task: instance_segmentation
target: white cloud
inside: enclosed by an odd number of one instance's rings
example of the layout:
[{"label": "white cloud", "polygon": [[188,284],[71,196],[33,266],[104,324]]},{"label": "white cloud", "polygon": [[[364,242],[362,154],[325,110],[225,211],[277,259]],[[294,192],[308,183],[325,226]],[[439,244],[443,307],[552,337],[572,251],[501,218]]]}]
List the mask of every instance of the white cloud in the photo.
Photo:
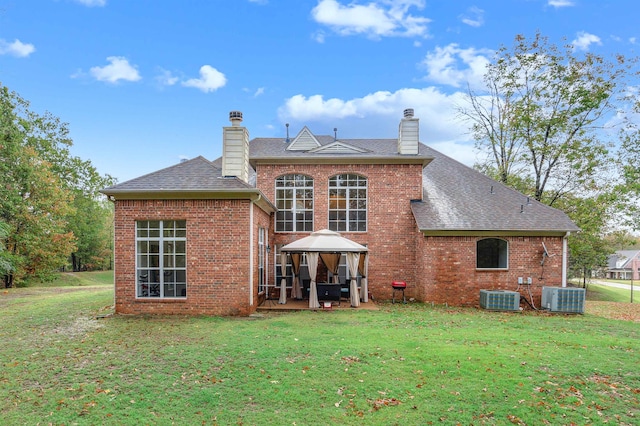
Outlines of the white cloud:
[{"label": "white cloud", "polygon": [[561,7],[567,7],[574,6],[574,1],[572,0],[548,0],[548,5],[554,7],[558,8]]},{"label": "white cloud", "polygon": [[470,26],[475,27],[479,27],[484,25],[484,10],[474,6],[468,9],[466,14],[462,15],[461,18],[462,22]]},{"label": "white cloud", "polygon": [[416,118],[420,118],[421,130],[421,141],[469,165],[473,164],[475,156],[472,142],[469,137],[467,124],[461,121],[457,114],[457,106],[463,104],[465,95],[461,92],[446,94],[433,87],[419,88],[409,88],[401,89],[395,92],[381,91],[369,94],[363,97],[346,100],[336,98],[326,99],[321,95],[306,96],[299,94],[287,99],[279,109],[279,118],[281,122],[290,122],[293,135],[304,125],[308,125],[313,132],[319,134],[331,134],[334,127],[338,127],[338,137],[365,137],[382,138],[397,137],[398,124],[405,108],[414,108]]},{"label": "white cloud", "polygon": [[636,44],[636,40],[637,41],[636,37],[631,37],[630,36],[629,41],[632,44]]},{"label": "white cloud", "polygon": [[318,31],[312,35],[312,37],[316,42],[321,44],[325,42],[325,38],[326,36],[324,32],[322,31]]},{"label": "white cloud", "polygon": [[259,87],[255,92],[253,96],[256,97],[263,95],[265,92],[265,88],[263,87]]},{"label": "white cloud", "polygon": [[319,23],[327,26],[340,35],[346,36],[357,34],[363,34],[373,38],[396,36],[414,37],[427,35],[427,25],[431,20],[424,17],[409,14],[409,10],[412,6],[422,10],[425,4],[425,0],[376,0],[364,5],[354,2],[344,5],[336,0],[320,0],[311,13],[314,20]]},{"label": "white cloud", "polygon": [[577,49],[582,50],[588,50],[591,44],[603,45],[599,36],[584,32],[578,32],[576,39],[572,41],[572,45]]},{"label": "white cloud", "polygon": [[0,55],[6,54],[18,57],[27,57],[36,50],[33,44],[26,43],[22,43],[20,40],[16,39],[12,42],[8,42],[4,39],[0,39]]},{"label": "white cloud", "polygon": [[160,68],[159,69],[159,73],[155,78],[156,82],[162,86],[172,86],[176,84],[179,80],[179,78],[173,75],[170,71]]},{"label": "white cloud", "polygon": [[135,66],[132,66],[125,57],[111,56],[106,59],[111,63],[103,67],[92,67],[90,70],[90,74],[97,80],[112,83],[116,83],[122,80],[127,81],[137,81],[142,79]]},{"label": "white cloud", "polygon": [[490,61],[488,57],[492,52],[485,49],[477,49],[471,48],[465,49],[459,48],[457,44],[453,43],[443,47],[438,47],[433,51],[428,53],[422,63],[427,71],[426,80],[459,88],[468,84],[472,87],[482,87],[483,79],[487,66]]},{"label": "white cloud", "polygon": [[106,5],[107,1],[108,0],[74,0],[75,2],[85,6],[92,7],[96,6],[97,7],[102,7]]},{"label": "white cloud", "polygon": [[224,86],[227,81],[225,75],[209,65],[203,65],[200,69],[200,78],[196,79],[194,78],[182,82],[182,86],[196,88],[206,93],[214,91]]}]

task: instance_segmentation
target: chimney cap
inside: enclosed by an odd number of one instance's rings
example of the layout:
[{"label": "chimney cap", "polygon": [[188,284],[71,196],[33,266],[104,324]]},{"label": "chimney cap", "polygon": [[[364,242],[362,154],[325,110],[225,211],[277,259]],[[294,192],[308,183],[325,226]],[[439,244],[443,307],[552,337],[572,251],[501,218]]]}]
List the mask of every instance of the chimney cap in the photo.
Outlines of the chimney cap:
[{"label": "chimney cap", "polygon": [[408,108],[404,110],[404,117],[407,118],[413,118],[414,114],[414,109],[412,108]]},{"label": "chimney cap", "polygon": [[229,114],[229,119],[232,123],[237,122],[242,122],[243,118],[243,115],[241,111],[230,111]]}]

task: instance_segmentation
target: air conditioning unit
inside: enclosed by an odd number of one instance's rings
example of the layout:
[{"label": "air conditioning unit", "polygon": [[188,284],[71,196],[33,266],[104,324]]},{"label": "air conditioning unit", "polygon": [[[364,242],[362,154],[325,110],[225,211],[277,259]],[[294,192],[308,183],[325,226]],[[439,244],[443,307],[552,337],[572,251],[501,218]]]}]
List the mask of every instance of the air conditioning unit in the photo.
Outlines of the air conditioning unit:
[{"label": "air conditioning unit", "polygon": [[506,311],[519,311],[520,299],[520,293],[515,291],[497,290],[480,290],[480,304],[481,308],[489,310]]},{"label": "air conditioning unit", "polygon": [[561,287],[548,287],[544,286],[542,289],[542,297],[541,304],[543,309],[547,309],[551,312],[577,313],[584,314],[585,296],[585,289],[581,288]]}]

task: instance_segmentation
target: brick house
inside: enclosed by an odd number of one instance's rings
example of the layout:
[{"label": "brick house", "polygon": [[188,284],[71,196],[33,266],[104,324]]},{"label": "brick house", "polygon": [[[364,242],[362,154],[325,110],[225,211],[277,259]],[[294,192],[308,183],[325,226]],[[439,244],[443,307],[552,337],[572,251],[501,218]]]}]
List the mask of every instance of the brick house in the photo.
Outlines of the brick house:
[{"label": "brick house", "polygon": [[[334,136],[314,135],[306,126],[294,137],[249,139],[248,131],[241,126],[242,113],[230,112],[231,126],[223,128],[223,157],[212,162],[200,157],[102,190],[115,204],[115,306],[118,313],[162,313],[222,315],[249,315],[273,292],[284,277],[291,289],[291,265],[287,267],[283,278],[279,264],[280,248],[324,227],[368,248],[368,293],[380,300],[392,299],[392,280],[406,281],[406,295],[419,301],[478,306],[480,289],[516,289],[519,279],[531,278],[532,297],[539,303],[542,286],[562,286],[566,285],[567,235],[579,230],[564,213],[530,199],[419,142],[419,123],[412,110],[406,110],[396,139],[338,139]],[[343,258],[333,280],[343,282],[351,277]],[[308,275],[304,261],[299,273],[303,282]]]}]

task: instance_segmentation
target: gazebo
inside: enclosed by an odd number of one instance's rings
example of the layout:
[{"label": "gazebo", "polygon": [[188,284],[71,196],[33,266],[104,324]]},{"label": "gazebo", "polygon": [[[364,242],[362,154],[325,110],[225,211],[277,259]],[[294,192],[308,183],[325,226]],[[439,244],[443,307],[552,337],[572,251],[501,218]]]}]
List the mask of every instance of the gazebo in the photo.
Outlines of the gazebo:
[{"label": "gazebo", "polygon": [[[317,292],[316,277],[319,257],[334,276],[334,280],[338,280],[338,269],[341,255],[345,252],[350,276],[350,302],[352,307],[359,307],[361,298],[364,302],[368,302],[367,274],[368,264],[367,247],[343,237],[339,233],[327,229],[323,229],[282,247],[280,253],[280,265],[284,272],[287,264],[287,254],[291,256],[292,269],[294,274],[292,290],[292,297],[302,298],[302,292],[299,277],[301,254],[306,253],[310,279],[309,309],[316,309],[320,308]],[[286,304],[286,280],[283,273],[283,278],[280,285],[281,286],[279,304]],[[358,273],[362,276],[360,294],[358,292],[356,278]]]}]

